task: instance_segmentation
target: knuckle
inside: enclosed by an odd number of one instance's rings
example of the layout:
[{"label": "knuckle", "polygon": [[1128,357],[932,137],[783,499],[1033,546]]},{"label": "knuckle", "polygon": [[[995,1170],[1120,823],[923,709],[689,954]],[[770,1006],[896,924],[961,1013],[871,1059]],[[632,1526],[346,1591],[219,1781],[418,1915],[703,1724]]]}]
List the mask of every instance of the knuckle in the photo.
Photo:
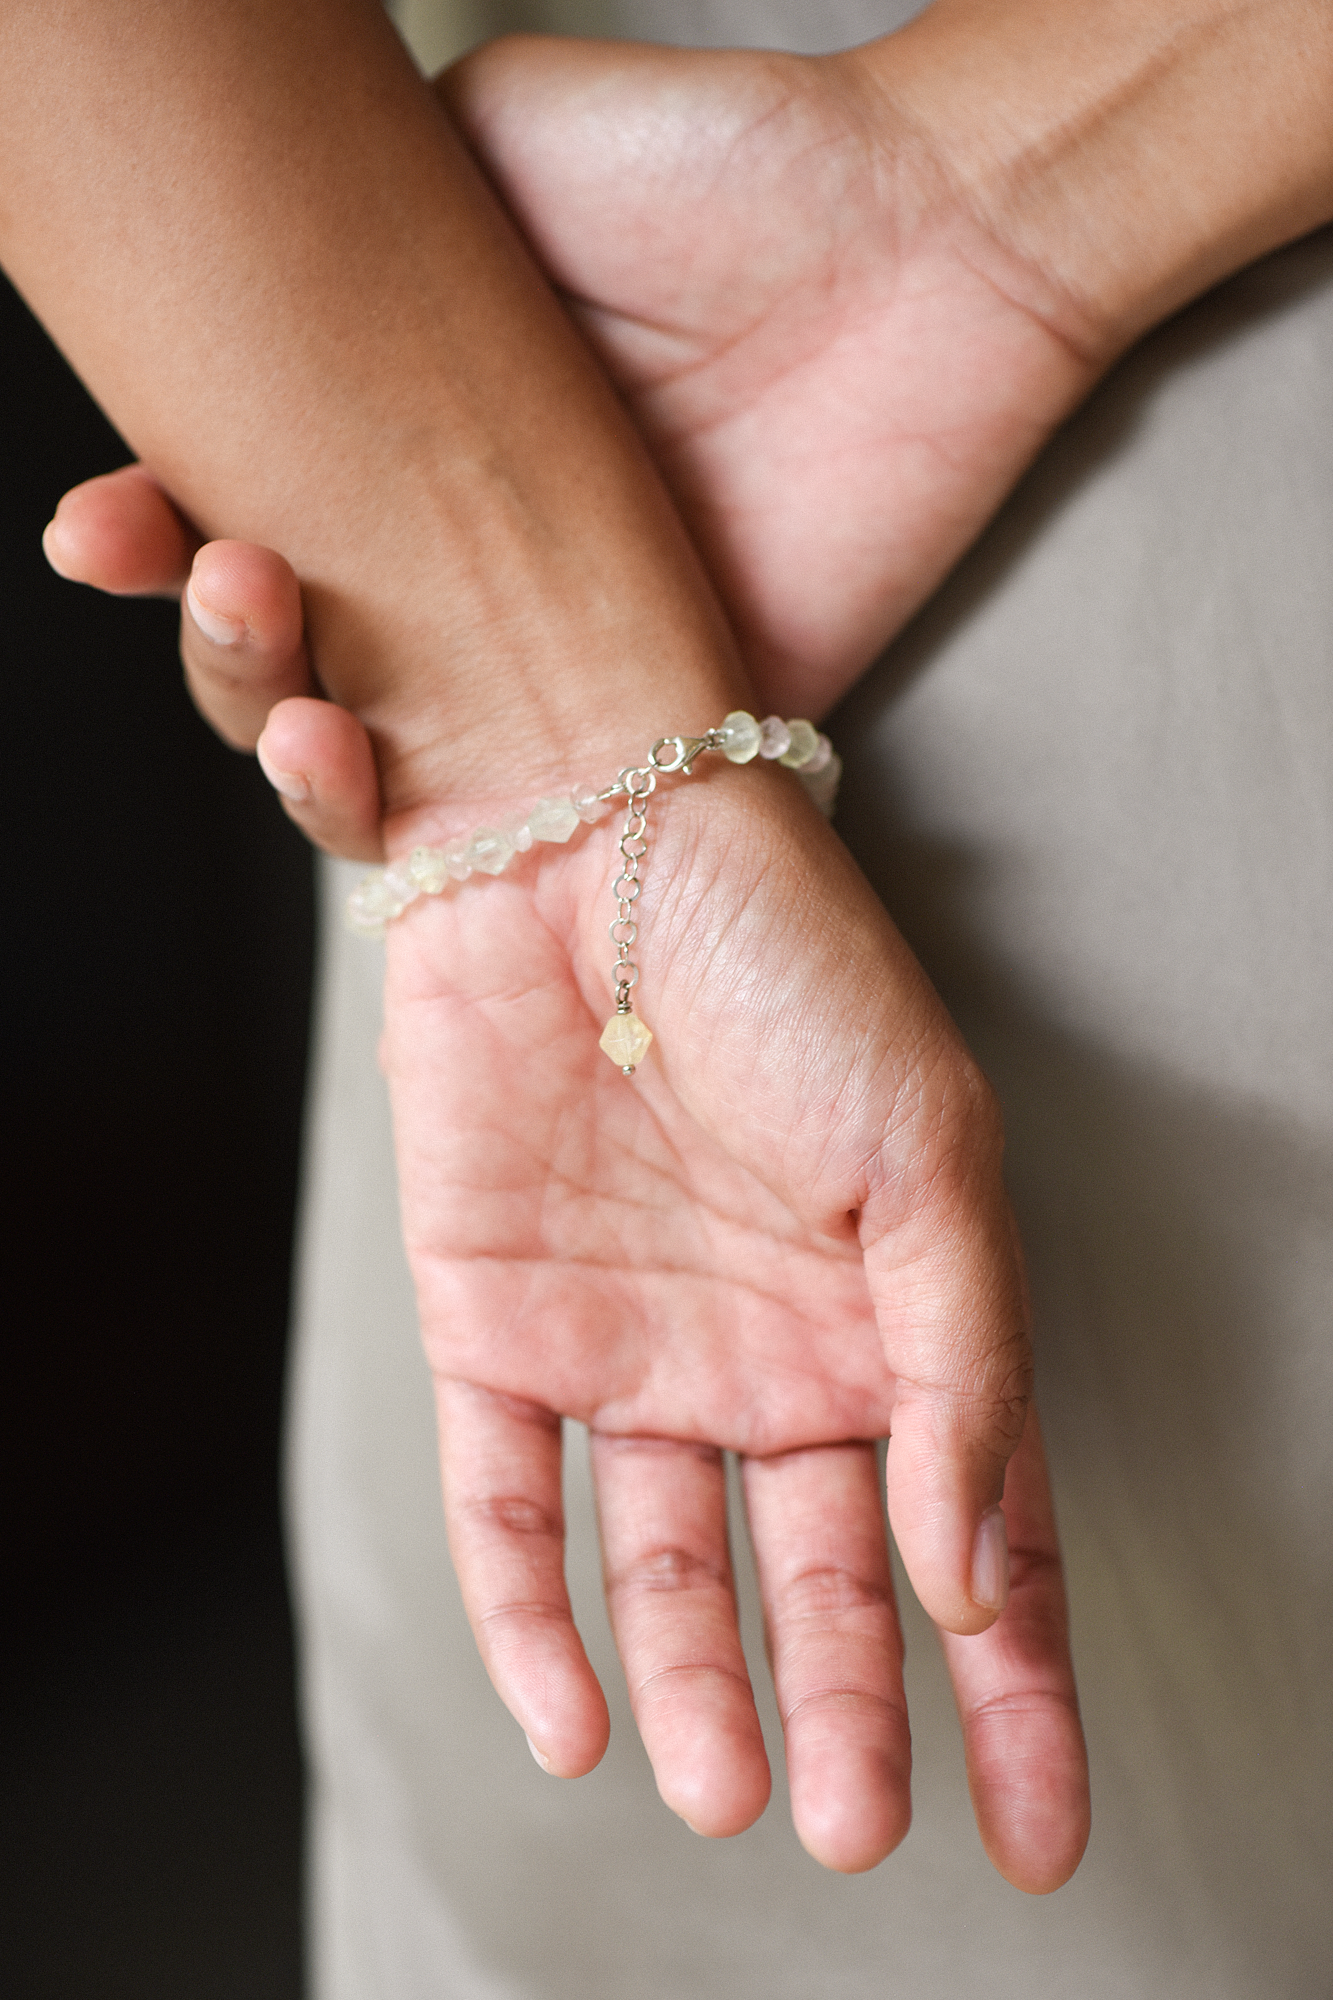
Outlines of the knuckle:
[{"label": "knuckle", "polygon": [[1002,1383],[980,1398],[974,1413],[973,1434],[980,1446],[998,1460],[1005,1463],[1011,1458],[1022,1436],[1032,1391],[1032,1373],[1030,1363],[1025,1369],[1017,1370]]},{"label": "knuckle", "polygon": [[779,1616],[786,1620],[823,1621],[863,1609],[884,1610],[890,1602],[888,1583],[876,1582],[852,1570],[835,1565],[821,1565],[804,1569],[786,1580],[779,1593],[776,1608]]},{"label": "knuckle", "polygon": [[494,1495],[471,1503],[466,1510],[467,1516],[477,1527],[513,1536],[559,1539],[563,1534],[563,1521],[558,1515],[530,1498],[516,1495]]},{"label": "knuckle", "polygon": [[730,1578],[725,1566],[716,1560],[677,1544],[669,1544],[647,1550],[615,1569],[608,1579],[608,1595],[619,1597],[702,1590],[730,1590]]}]

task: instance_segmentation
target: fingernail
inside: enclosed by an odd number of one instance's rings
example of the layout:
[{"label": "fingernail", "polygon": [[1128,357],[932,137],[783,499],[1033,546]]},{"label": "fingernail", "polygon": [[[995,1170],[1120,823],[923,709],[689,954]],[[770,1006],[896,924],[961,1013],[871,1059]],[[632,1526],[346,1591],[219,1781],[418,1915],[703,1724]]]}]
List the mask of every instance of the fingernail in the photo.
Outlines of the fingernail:
[{"label": "fingernail", "polygon": [[976,1605],[998,1612],[1004,1609],[1009,1595],[1009,1564],[1006,1525],[1002,1509],[997,1505],[982,1515],[975,1538],[972,1565],[971,1596]]},{"label": "fingernail", "polygon": [[311,785],[304,775],[282,770],[273,765],[266,753],[261,739],[256,748],[258,762],[265,776],[276,791],[284,798],[293,803],[307,803],[311,797]]},{"label": "fingernail", "polygon": [[550,1775],[551,1765],[548,1759],[537,1747],[530,1737],[525,1737],[530,1751],[534,1759],[543,1770]]},{"label": "fingernail", "polygon": [[186,588],[186,601],[195,623],[210,641],[221,646],[234,646],[245,637],[246,629],[245,621],[224,616],[202,603],[196,593],[192,577]]},{"label": "fingernail", "polygon": [[60,560],[57,550],[63,531],[57,517],[53,517],[44,529],[41,538],[43,551],[48,564],[58,575],[68,579],[69,573]]}]

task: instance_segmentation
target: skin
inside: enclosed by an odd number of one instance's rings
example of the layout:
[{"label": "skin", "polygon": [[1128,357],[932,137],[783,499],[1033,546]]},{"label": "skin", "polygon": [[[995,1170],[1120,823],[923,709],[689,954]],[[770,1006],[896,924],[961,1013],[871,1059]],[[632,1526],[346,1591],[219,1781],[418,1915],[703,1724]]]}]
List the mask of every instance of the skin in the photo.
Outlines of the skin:
[{"label": "skin", "polygon": [[[440,1394],[448,1505],[464,1590],[495,1680],[553,1769],[585,1768],[604,1727],[559,1584],[551,1409],[592,1422],[612,1610],[639,1718],[667,1800],[707,1831],[733,1831],[763,1805],[762,1754],[737,1663],[715,1446],[742,1450],[801,1837],[831,1866],[867,1866],[905,1827],[906,1759],[894,1628],[862,1437],[890,1429],[890,1508],[917,1587],[945,1626],[976,1628],[951,1477],[984,1500],[983,1463],[1006,1457],[1025,1392],[1021,1294],[1002,1216],[994,1109],[891,934],[773,786],[732,825],[720,785],[707,815],[675,798],[660,857],[672,886],[651,934],[662,1053],[627,1104],[613,1074],[566,1075],[516,1112],[509,1083],[529,1044],[593,996],[606,857],[595,835],[554,886],[487,885],[488,915],[418,908],[394,930],[387,1057],[405,1165],[407,1227]],[[1215,277],[1327,214],[1329,168],[1317,110],[1329,52],[1325,9],[1112,8],[1092,65],[1069,8],[1015,9],[996,48],[986,10],[953,5],[857,58],[826,62],[506,44],[467,63],[446,86],[449,101],[623,389],[723,594],[754,673],[778,707],[817,713],[948,568],[1061,417],[1134,333]],[[949,1640],[983,1838],[1009,1877],[1033,1889],[1062,1880],[1081,1851],[1087,1804],[1048,1503],[1030,1425],[1005,1490],[1016,1582],[1007,1612],[983,1639]],[[334,848],[373,853],[380,823],[367,742],[348,715],[292,693],[311,688],[294,577],[260,550],[224,545],[195,558],[195,604],[244,616],[238,643],[220,647],[187,617],[186,656],[201,703],[242,743],[256,737],[295,817]],[[67,502],[50,534],[57,566],[127,589],[179,574],[192,536],[134,473]],[[590,1377],[586,1343],[617,1283],[582,1271],[590,1213],[620,1259],[649,1206],[654,1256],[684,1228],[689,1254],[663,1272],[637,1261],[620,1303],[649,1346],[607,1327]],[[817,1353],[821,1396],[786,1399],[772,1366],[729,1395],[737,1323],[800,1370]],[[1174,208],[1154,207],[1124,169],[1162,129],[1164,107],[1185,143]],[[791,1260],[781,1310],[736,1282],[719,1247],[738,1224],[763,1267]],[[852,964],[889,1004],[852,1038],[820,1005]],[[431,806],[388,822],[390,848],[453,825]],[[1224,169],[1242,112],[1256,139],[1240,177]],[[745,980],[743,1045],[718,996]],[[496,1355],[478,1328],[527,1330]],[[500,1154],[506,1185],[477,1201]],[[108,559],[83,549],[110,528]],[[1285,88],[1283,121],[1261,112]]]},{"label": "skin", "polygon": [[[854,868],[787,775],[715,763],[657,814],[641,961],[659,1045],[632,1086],[596,1050],[608,999],[609,831],[417,910],[389,938],[385,1041],[407,1235],[440,1402],[446,1509],[461,1587],[496,1682],[553,1772],[575,1776],[601,1755],[607,1715],[563,1603],[551,1467],[556,1414],[584,1415],[620,1459],[641,1439],[661,1476],[602,1488],[612,1607],[662,1795],[705,1833],[733,1833],[762,1809],[770,1780],[735,1651],[735,1615],[702,1465],[726,1446],[793,1465],[759,1536],[795,1757],[797,1827],[813,1853],[840,1869],[872,1866],[902,1833],[907,1811],[896,1649],[883,1610],[884,1528],[846,1456],[889,1432],[889,1506],[909,1574],[930,1614],[979,1649],[957,1672],[966,1710],[980,1678],[978,1820],[1002,1868],[1033,1890],[1065,1879],[1087,1835],[1086,1777],[1039,1441],[1023,1427],[1031,1364],[1019,1261],[1004,1199],[995,1104],[942,1009]],[[670,726],[703,726],[752,696],[723,614],[629,419],[370,0],[232,1],[202,38],[186,0],[109,0],[73,8],[17,0],[0,21],[0,245],[8,268],[146,463],[203,534],[278,544],[294,559],[322,683],[370,733],[393,851],[489,821],[586,771],[612,771]],[[1027,1507],[1012,1618],[993,1538],[1007,1461],[1026,1434]],[[666,1621],[631,1617],[644,1580],[708,1576]],[[792,1295],[774,1304],[772,1265],[791,1267]],[[880,1619],[881,1646],[867,1646],[856,1608]],[[216,686],[241,691],[234,651]]]}]

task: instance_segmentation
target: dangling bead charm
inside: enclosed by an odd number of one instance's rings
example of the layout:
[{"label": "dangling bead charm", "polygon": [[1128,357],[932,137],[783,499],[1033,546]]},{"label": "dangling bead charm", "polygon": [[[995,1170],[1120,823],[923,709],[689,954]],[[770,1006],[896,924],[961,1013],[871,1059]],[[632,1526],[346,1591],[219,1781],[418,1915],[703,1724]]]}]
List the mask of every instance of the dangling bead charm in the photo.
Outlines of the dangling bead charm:
[{"label": "dangling bead charm", "polygon": [[612,1061],[627,1075],[632,1075],[653,1041],[652,1033],[627,1004],[625,1011],[617,1011],[607,1023],[600,1038],[599,1045]]}]

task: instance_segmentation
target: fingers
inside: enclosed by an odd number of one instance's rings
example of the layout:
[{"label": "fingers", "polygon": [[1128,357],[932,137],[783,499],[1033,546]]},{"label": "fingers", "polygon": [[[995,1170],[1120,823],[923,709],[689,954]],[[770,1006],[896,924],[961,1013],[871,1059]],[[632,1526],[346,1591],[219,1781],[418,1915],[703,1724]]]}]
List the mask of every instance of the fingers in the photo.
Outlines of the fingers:
[{"label": "fingers", "polygon": [[43,547],[50,564],[60,576],[115,594],[176,596],[183,589],[200,538],[142,466],[133,465],[77,485],[63,496],[43,535]]},{"label": "fingers", "polygon": [[182,602],[181,653],[191,694],[206,719],[236,748],[256,748],[261,766],[294,822],[318,847],[345,858],[375,860],[381,857],[379,782],[372,748],[363,726],[348,712],[314,696],[315,685],[306,650],[299,583],[289,565],[273,552],[241,542],[214,542],[198,551]]},{"label": "fingers", "polygon": [[1007,1607],[989,1631],[972,1639],[942,1635],[964,1733],[970,1787],[980,1835],[993,1864],[1014,1885],[1031,1893],[1047,1893],[1070,1879],[1086,1846],[1090,1822],[1088,1769],[1069,1648],[1067,1613],[1056,1530],[1041,1435],[1034,1408],[1007,1474],[1005,1501],[1012,1583]]},{"label": "fingers", "polygon": [[875,1866],[900,1842],[910,1825],[910,1741],[902,1677],[903,1643],[895,1606],[874,1447],[847,1444],[801,1451],[744,1464],[745,1490],[778,1703],[783,1721],[794,1825],[806,1851],[828,1868],[856,1872]]},{"label": "fingers", "polygon": [[1026,1291],[1019,1249],[1000,1173],[1001,1141],[998,1114],[984,1095],[973,1117],[958,1122],[945,1159],[923,1173],[911,1212],[878,1234],[863,1215],[866,1267],[887,1357],[897,1381],[886,1472],[890,1522],[908,1573],[925,1610],[940,1628],[966,1634],[983,1631],[1002,1610],[1009,1590],[1002,1500],[1005,1468],[1022,1435],[1032,1376]]},{"label": "fingers", "polygon": [[768,1801],[771,1780],[738,1629],[727,1536],[725,1474],[720,1451],[662,1440],[594,1435],[592,1456],[601,1528],[607,1602],[636,1720],[663,1800],[698,1832],[718,1837],[738,1833],[757,1819]]},{"label": "fingers", "polygon": [[85,482],[64,495],[42,539],[48,559],[60,575],[120,594],[181,595],[181,654],[191,695],[207,720],[232,746],[259,751],[260,762],[291,817],[317,846],[348,859],[381,859],[379,780],[369,739],[352,715],[312,698],[316,689],[305,643],[300,588],[291,567],[275,553],[247,543],[220,541],[200,547],[199,537],[140,465]]},{"label": "fingers", "polygon": [[282,799],[287,814],[313,843],[332,854],[349,859],[379,860],[382,852],[379,780],[370,739],[361,723],[349,712],[328,701],[294,697],[279,703],[271,712],[256,747],[261,768]]},{"label": "fingers", "polygon": [[560,1423],[549,1411],[463,1383],[437,1378],[435,1385],[446,1521],[450,1546],[469,1621],[493,1685],[526,1734],[540,1764],[555,1775],[574,1778],[593,1768],[604,1753],[610,1729],[606,1704],[575,1627],[564,1577]]},{"label": "fingers", "polygon": [[240,749],[254,749],[273,705],[289,697],[312,695],[316,690],[305,647],[300,588],[292,568],[277,554],[245,542],[222,541],[209,544],[196,554],[182,603],[181,652],[190,692],[204,717],[227,742]]}]

